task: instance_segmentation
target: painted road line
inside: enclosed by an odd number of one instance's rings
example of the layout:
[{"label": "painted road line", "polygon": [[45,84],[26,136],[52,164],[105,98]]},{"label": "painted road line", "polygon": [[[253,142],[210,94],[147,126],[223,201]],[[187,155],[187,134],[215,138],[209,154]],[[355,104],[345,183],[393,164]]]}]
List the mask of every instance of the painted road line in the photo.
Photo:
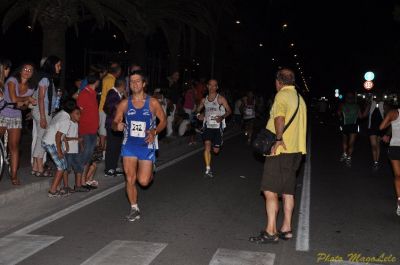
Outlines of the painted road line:
[{"label": "painted road line", "polygon": [[310,129],[307,138],[307,155],[306,162],[304,170],[303,183],[302,187],[301,200],[299,212],[299,217],[297,229],[296,244],[296,251],[309,251],[309,244],[310,222],[310,194],[311,172],[311,132]]},{"label": "painted road line", "polygon": [[[56,213],[36,222],[21,229],[13,233],[14,234],[21,235],[28,234],[46,225],[67,215],[88,205],[113,193],[125,187],[125,183],[121,183],[90,197],[80,202],[70,206]],[[201,147],[177,158],[167,162],[157,168],[157,172],[162,170],[175,164],[203,150],[203,148]],[[235,136],[239,135],[239,133],[235,133],[225,138],[225,140],[229,139]]]},{"label": "painted road line", "polygon": [[80,265],[107,265],[111,264],[116,265],[124,265],[128,264],[133,265],[147,265],[151,263],[161,252],[168,244],[162,243],[158,243],[135,241],[123,241],[117,240],[112,242],[99,251],[87,260]]},{"label": "painted road line", "polygon": [[0,239],[0,264],[16,264],[45,248],[57,241],[63,237],[47,236],[39,235],[10,235]]},{"label": "painted road line", "polygon": [[257,252],[234,250],[219,248],[214,254],[212,259],[208,265],[273,265],[275,258],[275,253]]},{"label": "painted road line", "polygon": [[[44,226],[69,214],[86,206],[111,194],[125,187],[125,183],[121,183],[119,184],[92,196],[80,202],[70,206],[60,211],[38,221],[22,228],[0,239],[0,264],[14,264],[23,260],[62,238],[63,237],[55,237],[43,235],[27,235]],[[156,171],[160,171],[179,162],[184,159],[203,150],[203,148],[201,147],[176,159],[174,159],[160,166]],[[239,133],[235,133],[224,138],[227,140],[240,134]]]}]

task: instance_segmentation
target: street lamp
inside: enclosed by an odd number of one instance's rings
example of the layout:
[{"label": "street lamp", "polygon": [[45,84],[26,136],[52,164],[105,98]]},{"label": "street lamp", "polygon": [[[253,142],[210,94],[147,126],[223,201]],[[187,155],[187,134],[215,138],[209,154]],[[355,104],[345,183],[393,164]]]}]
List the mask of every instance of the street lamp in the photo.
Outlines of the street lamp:
[{"label": "street lamp", "polygon": [[291,47],[295,47],[293,46],[296,44],[292,43],[290,45]]},{"label": "street lamp", "polygon": [[263,43],[259,43],[259,47],[263,47]]},{"label": "street lamp", "polygon": [[242,23],[238,20],[237,19],[235,23],[238,24]]}]

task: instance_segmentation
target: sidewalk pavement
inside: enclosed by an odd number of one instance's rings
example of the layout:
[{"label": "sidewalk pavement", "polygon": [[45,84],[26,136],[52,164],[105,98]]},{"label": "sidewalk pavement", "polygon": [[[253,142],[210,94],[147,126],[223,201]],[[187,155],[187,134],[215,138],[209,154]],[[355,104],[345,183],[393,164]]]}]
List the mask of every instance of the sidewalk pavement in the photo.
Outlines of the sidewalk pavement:
[{"label": "sidewalk pavement", "polygon": [[[42,192],[45,196],[53,178],[36,177],[31,175],[30,158],[30,153],[31,135],[24,134],[21,140],[20,161],[20,166],[18,172],[22,185],[18,186],[13,186],[8,176],[4,175],[0,182],[0,207],[4,206],[8,204],[22,200],[26,200],[30,195]],[[199,135],[197,135],[197,144],[189,146],[189,141],[188,137],[179,137],[165,138],[160,141],[159,150],[156,166],[160,166],[189,152],[203,148],[203,146]],[[120,183],[124,181],[123,178],[106,178],[104,175],[104,161],[102,161],[97,163],[97,170],[94,178],[99,182],[99,190],[102,190]],[[239,134],[239,130],[227,127],[225,134],[225,137],[230,135]],[[70,184],[74,179],[74,175],[70,174],[69,178]]]}]

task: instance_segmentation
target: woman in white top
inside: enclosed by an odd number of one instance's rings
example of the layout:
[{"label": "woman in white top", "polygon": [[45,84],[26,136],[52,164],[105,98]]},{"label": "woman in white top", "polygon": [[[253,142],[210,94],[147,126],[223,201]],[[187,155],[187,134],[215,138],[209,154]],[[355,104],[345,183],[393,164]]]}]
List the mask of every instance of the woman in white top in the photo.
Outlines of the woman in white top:
[{"label": "woman in white top", "polygon": [[386,115],[379,128],[381,130],[385,129],[391,125],[392,133],[391,139],[386,134],[383,138],[383,142],[390,142],[388,152],[388,156],[391,162],[394,174],[394,182],[397,198],[397,207],[396,214],[400,217],[400,116],[399,118],[400,108],[392,110]]}]

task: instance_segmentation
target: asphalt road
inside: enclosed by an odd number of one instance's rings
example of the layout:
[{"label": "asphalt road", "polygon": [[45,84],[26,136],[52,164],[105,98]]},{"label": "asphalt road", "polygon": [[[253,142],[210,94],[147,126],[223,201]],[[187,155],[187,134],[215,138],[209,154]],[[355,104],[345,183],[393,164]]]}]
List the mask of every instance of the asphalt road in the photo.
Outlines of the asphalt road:
[{"label": "asphalt road", "polygon": [[[371,262],[375,264],[400,264],[400,218],[395,215],[395,201],[391,171],[383,154],[383,167],[377,172],[371,171],[368,141],[364,136],[357,143],[352,169],[337,162],[340,155],[340,137],[333,126],[313,124],[311,138],[311,182],[308,251],[296,251],[296,240],[282,241],[275,245],[256,245],[248,242],[248,237],[256,234],[265,226],[265,215],[263,199],[259,191],[259,186],[263,164],[254,157],[250,148],[241,136],[226,141],[222,152],[212,160],[216,178],[208,179],[203,177],[204,166],[200,152],[159,172],[150,188],[139,190],[139,206],[141,210],[141,220],[129,224],[124,218],[130,208],[123,189],[116,189],[108,195],[90,204],[37,228],[21,230],[0,239],[0,264],[9,264],[13,260],[25,264],[150,264],[154,265],[251,264],[279,264],[284,265],[333,264],[340,259],[347,260],[352,253],[359,254],[357,261],[361,262],[363,258],[377,257],[383,254],[387,262]],[[296,211],[294,215],[293,226],[296,237],[303,178],[303,172],[298,178]],[[342,262],[341,264],[365,264]],[[6,256],[12,260],[7,263]]]}]

